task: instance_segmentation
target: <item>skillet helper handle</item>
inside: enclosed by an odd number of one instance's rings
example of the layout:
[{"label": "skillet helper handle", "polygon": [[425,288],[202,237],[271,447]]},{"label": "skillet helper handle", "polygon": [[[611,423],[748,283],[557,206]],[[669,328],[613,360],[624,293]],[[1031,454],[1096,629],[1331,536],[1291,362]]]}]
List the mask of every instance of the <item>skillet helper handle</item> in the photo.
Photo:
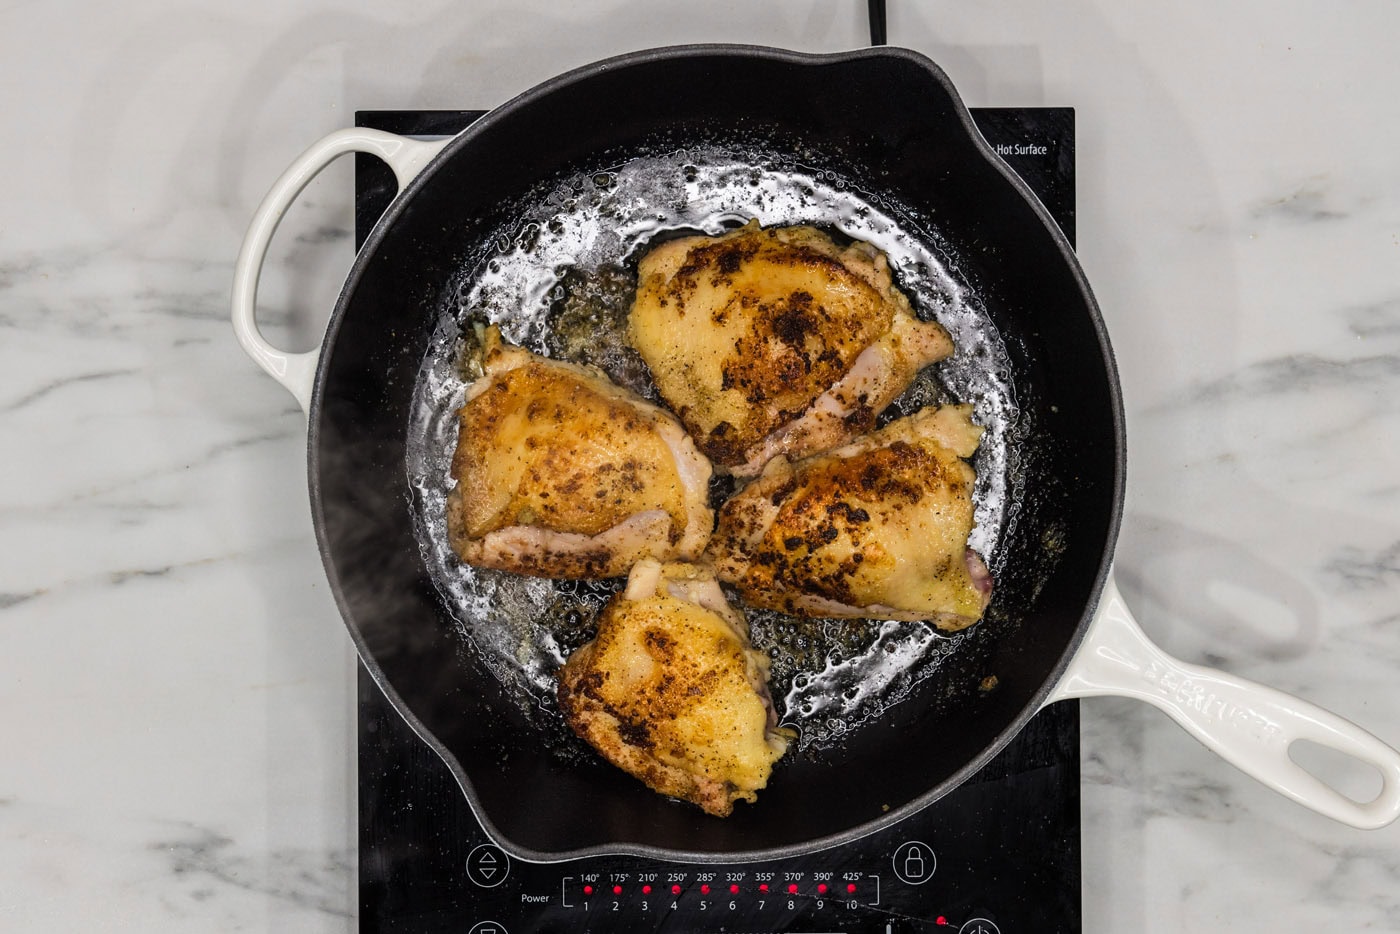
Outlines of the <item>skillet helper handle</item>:
[{"label": "skillet helper handle", "polygon": [[[1298,698],[1227,673],[1179,661],[1153,644],[1138,626],[1110,576],[1086,639],[1049,701],[1099,695],[1131,696],[1158,707],[1214,752],[1268,786],[1320,814],[1361,829],[1378,829],[1400,817],[1400,753],[1352,722]],[[1376,798],[1363,804],[1337,791],[1294,762],[1287,753],[1293,741],[1305,739],[1374,766],[1382,776],[1382,789]]]},{"label": "skillet helper handle", "polygon": [[309,182],[337,157],[350,152],[362,152],[380,157],[391,167],[401,191],[445,145],[445,140],[425,142],[371,129],[346,129],[330,133],[301,154],[273,185],[258,207],[246,233],[236,262],[232,296],[232,320],[236,335],[246,353],[295,397],[303,411],[308,413],[321,348],[299,354],[279,350],[266,341],[256,325],[256,297],[258,283],[271,239],[287,210]]}]

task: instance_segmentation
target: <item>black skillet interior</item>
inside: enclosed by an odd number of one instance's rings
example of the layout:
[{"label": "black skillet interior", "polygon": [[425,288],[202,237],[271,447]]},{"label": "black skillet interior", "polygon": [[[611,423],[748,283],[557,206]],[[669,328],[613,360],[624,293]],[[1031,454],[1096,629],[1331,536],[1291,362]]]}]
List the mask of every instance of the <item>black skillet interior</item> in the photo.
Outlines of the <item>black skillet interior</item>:
[{"label": "black skillet interior", "polygon": [[[650,852],[699,859],[782,855],[859,836],[926,804],[976,770],[1031,717],[1077,645],[1100,588],[1117,527],[1122,481],[1122,428],[1116,376],[1096,307],[1068,246],[1038,205],[985,148],[943,73],[916,53],[885,49],[818,57],[758,48],[702,46],[653,51],[603,62],[555,80],[494,111],[453,142],[393,206],[361,252],[331,322],[311,416],[309,451],[313,512],[330,583],[367,666],[396,705],[453,768],[478,814],[504,847],[525,858],[550,859],[590,851]],[[419,553],[405,468],[405,440],[415,378],[441,310],[444,290],[501,219],[500,209],[564,167],[653,150],[660,135],[675,143],[759,130],[778,149],[791,144],[921,212],[947,237],[959,276],[973,284],[1008,346],[1022,419],[1020,490],[994,566],[999,576],[994,612],[965,639],[940,675],[876,723],[864,725],[837,750],[783,761],[760,799],[721,821],[656,795],[608,765],[556,755],[460,639]],[[987,674],[998,678],[995,691],[977,690]]]}]

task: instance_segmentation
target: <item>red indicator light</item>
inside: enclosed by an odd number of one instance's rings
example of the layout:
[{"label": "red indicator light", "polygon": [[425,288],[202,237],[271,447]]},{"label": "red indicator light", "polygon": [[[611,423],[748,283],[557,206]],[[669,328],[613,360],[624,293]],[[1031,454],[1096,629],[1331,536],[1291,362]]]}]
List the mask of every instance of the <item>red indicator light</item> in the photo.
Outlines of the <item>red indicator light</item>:
[{"label": "red indicator light", "polygon": [[949,923],[945,916],[937,916],[935,924],[945,926]]},{"label": "red indicator light", "polygon": [[729,890],[731,894],[735,894],[739,893],[740,889],[739,885],[735,884],[730,884]]},{"label": "red indicator light", "polygon": [[642,888],[643,894],[650,894],[653,888],[649,885],[644,885]]},{"label": "red indicator light", "polygon": [[707,884],[702,884],[701,889],[701,894],[709,894],[710,890],[710,886]]},{"label": "red indicator light", "polygon": [[856,890],[856,885],[853,883],[848,883],[845,890],[849,893],[854,893]]},{"label": "red indicator light", "polygon": [[618,895],[622,894],[623,888],[619,885],[615,885],[612,890],[614,895]]},{"label": "red indicator light", "polygon": [[789,894],[793,894],[797,892],[798,888],[797,884],[793,883],[788,885],[787,890]]},{"label": "red indicator light", "polygon": [[672,886],[671,889],[672,894],[680,894],[682,890],[681,886],[677,884]]},{"label": "red indicator light", "polygon": [[759,890],[765,893],[769,891],[769,886],[765,883],[759,885]]},{"label": "red indicator light", "polygon": [[824,893],[828,891],[828,886],[824,883],[820,883],[817,888],[819,893]]},{"label": "red indicator light", "polygon": [[589,895],[593,894],[593,887],[590,885],[585,885],[583,889],[585,895]]}]

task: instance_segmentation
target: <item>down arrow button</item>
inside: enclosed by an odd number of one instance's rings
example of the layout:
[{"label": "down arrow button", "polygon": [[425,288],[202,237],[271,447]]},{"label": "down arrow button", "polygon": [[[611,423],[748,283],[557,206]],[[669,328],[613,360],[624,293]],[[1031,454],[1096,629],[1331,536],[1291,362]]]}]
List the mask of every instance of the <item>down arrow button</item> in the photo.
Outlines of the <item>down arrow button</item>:
[{"label": "down arrow button", "polygon": [[468,876],[473,883],[481,887],[495,887],[504,881],[509,871],[509,857],[499,848],[490,844],[482,844],[473,849],[469,854],[466,861],[466,868]]}]

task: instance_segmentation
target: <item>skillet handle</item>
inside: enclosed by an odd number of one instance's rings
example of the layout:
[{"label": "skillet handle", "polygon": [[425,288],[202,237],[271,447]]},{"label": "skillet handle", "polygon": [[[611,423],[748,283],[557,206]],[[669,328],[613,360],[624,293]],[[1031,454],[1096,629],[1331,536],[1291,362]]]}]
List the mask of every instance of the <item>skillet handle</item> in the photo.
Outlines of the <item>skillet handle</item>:
[{"label": "skillet handle", "polygon": [[425,142],[371,129],[346,129],[330,133],[301,154],[274,184],[256,211],[245,235],[236,264],[232,294],[232,320],[236,335],[246,353],[295,397],[304,412],[308,412],[321,348],[303,353],[291,353],[274,348],[260,333],[255,319],[257,287],[270,240],[291,204],[311,180],[338,156],[351,152],[362,152],[377,156],[390,165],[401,191],[445,145],[446,140]]},{"label": "skillet handle", "polygon": [[[1214,752],[1263,783],[1316,812],[1361,829],[1378,829],[1400,817],[1400,753],[1352,722],[1302,700],[1245,679],[1175,659],[1154,645],[1138,626],[1110,576],[1086,638],[1048,701],[1109,694],[1133,697],[1158,707]],[[1382,790],[1371,802],[1359,803],[1326,784],[1290,759],[1288,748],[1298,739],[1309,740],[1375,767],[1382,776]]]}]

